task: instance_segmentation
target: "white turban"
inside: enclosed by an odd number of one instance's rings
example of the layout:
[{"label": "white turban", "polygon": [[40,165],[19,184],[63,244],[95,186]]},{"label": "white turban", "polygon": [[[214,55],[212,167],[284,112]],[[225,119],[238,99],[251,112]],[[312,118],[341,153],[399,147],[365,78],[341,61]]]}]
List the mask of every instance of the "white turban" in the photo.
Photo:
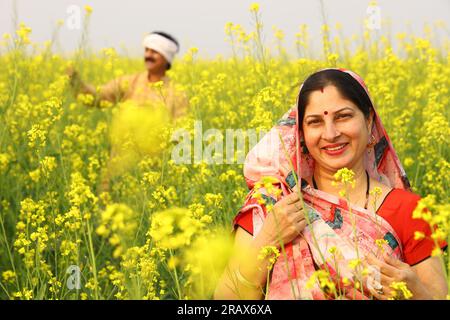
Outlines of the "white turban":
[{"label": "white turban", "polygon": [[173,41],[161,35],[155,33],[151,33],[144,38],[143,42],[143,46],[146,48],[152,49],[163,55],[168,62],[172,63],[175,55],[179,49],[177,44]]}]

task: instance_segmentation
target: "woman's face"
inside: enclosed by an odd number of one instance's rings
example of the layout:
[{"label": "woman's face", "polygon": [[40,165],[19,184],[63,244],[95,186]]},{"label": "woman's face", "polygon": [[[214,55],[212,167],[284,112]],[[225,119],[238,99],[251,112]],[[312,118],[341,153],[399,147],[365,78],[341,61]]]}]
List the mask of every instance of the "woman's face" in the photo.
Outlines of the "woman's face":
[{"label": "woman's face", "polygon": [[332,171],[336,171],[344,167],[351,169],[360,161],[361,161],[369,139],[369,129],[371,126],[371,120],[367,120],[362,112],[353,102],[342,97],[338,90],[335,86],[329,85],[318,91],[312,92],[309,97],[309,102],[306,107],[303,123],[303,132],[306,145],[311,155],[319,166]]}]

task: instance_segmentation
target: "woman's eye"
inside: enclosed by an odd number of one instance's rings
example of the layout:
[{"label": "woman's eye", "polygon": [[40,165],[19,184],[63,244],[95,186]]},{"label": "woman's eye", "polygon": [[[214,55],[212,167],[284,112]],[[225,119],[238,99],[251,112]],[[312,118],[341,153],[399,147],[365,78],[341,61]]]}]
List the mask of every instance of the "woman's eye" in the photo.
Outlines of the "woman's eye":
[{"label": "woman's eye", "polygon": [[[340,114],[336,116],[335,119],[340,119],[351,118],[352,116],[352,114]],[[314,125],[319,123],[323,120],[319,119],[314,119],[306,122],[307,125]]]}]

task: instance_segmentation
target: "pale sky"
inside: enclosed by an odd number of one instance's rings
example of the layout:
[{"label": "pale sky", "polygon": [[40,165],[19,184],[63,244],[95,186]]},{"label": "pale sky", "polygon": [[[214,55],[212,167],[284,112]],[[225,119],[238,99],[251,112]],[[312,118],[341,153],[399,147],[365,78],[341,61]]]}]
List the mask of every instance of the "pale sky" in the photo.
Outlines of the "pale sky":
[{"label": "pale sky", "polygon": [[[254,0],[166,0],[162,1],[150,0],[15,0],[0,0],[0,34],[13,32],[14,1],[17,9],[18,21],[24,23],[32,28],[31,40],[41,42],[50,39],[54,27],[58,19],[65,19],[65,24],[60,31],[59,40],[60,48],[67,53],[77,48],[82,30],[69,28],[67,21],[70,14],[66,11],[73,5],[83,8],[88,3],[93,9],[90,26],[90,45],[95,49],[113,47],[119,50],[125,46],[131,55],[142,54],[141,39],[145,33],[155,30],[165,31],[174,35],[181,44],[181,53],[192,46],[198,47],[202,56],[228,55],[231,51],[225,40],[224,26],[228,22],[238,23],[250,30],[252,23],[249,7]],[[315,43],[320,44],[320,28],[322,24],[319,0],[259,0],[260,10],[264,26],[266,44],[270,45],[273,41],[272,26],[276,26],[285,32],[287,49],[294,47],[294,36],[300,24],[307,24]],[[403,32],[411,32],[421,36],[425,22],[431,25],[437,20],[446,21],[447,31],[441,30],[437,36],[440,42],[450,38],[450,0],[379,0],[381,19],[390,19],[392,33]],[[344,35],[361,34],[366,13],[370,0],[323,0],[329,24],[333,27],[336,22],[342,23]]]}]

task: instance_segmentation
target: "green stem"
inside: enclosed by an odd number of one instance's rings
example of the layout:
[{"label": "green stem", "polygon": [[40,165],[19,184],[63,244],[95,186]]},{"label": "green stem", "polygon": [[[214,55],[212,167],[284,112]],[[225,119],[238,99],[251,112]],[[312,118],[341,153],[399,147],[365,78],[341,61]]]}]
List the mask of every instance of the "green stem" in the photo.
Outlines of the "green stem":
[{"label": "green stem", "polygon": [[[297,192],[305,214],[305,220],[307,221],[307,225],[310,227],[310,231],[312,239],[313,239],[313,243],[318,252],[323,264],[324,265],[329,277],[330,277],[330,281],[332,281],[329,268],[325,258],[319,247],[318,241],[314,233],[313,227],[311,222],[307,213],[307,209],[305,205],[302,193],[300,187],[297,173],[293,174],[294,180],[296,184],[295,185],[297,186],[296,191]],[[281,142],[286,159],[288,159],[290,168],[292,172],[295,172],[293,164],[291,158],[290,158],[288,153],[283,139],[281,135],[278,131],[279,137],[279,138]]]},{"label": "green stem", "polygon": [[11,250],[9,245],[8,240],[6,236],[6,232],[4,226],[3,218],[1,214],[0,215],[0,224],[2,229],[2,233],[4,238],[4,242],[7,250],[8,255],[11,265],[13,271],[15,275],[17,289],[20,290],[20,288],[18,276],[16,272],[16,270],[13,257],[12,258]]},{"label": "green stem", "polygon": [[[351,205],[349,195],[348,197],[349,191],[348,193],[349,188],[347,183],[344,184],[345,190],[347,203],[352,223],[352,230],[353,232],[355,249],[357,257],[358,264],[354,267],[356,272],[358,271],[359,263],[361,261],[359,251],[357,236],[356,222],[356,218],[354,214],[353,213]],[[364,290],[362,282],[361,277],[358,277],[359,282],[360,286],[361,294],[364,295]]]},{"label": "green stem", "polygon": [[98,290],[98,284],[97,273],[95,257],[91,232],[90,224],[89,221],[86,221],[89,250],[90,260],[91,258],[92,271],[94,279],[95,284],[94,285],[94,296],[97,301],[99,299]]},{"label": "green stem", "polygon": [[[174,278],[177,290],[178,298],[178,300],[181,300],[182,298],[181,289],[178,276],[176,265],[173,270],[174,270]],[[169,250],[170,257],[173,258],[173,255],[172,250]]]}]

